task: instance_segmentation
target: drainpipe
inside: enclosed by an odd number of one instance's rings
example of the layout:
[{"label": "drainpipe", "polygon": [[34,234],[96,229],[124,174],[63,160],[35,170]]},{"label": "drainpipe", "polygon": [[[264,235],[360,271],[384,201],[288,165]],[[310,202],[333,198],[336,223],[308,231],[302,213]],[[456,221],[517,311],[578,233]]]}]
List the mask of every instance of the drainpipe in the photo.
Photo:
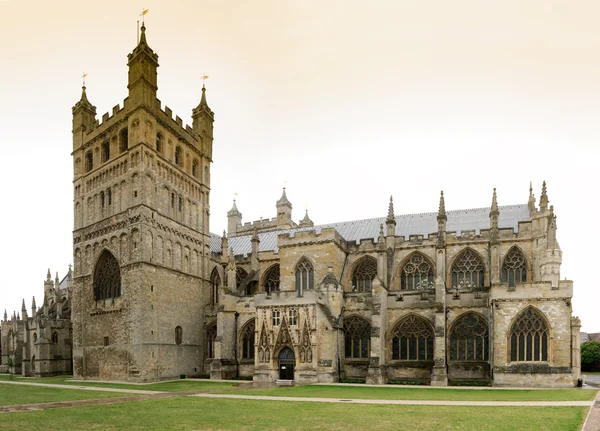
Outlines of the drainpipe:
[{"label": "drainpipe", "polygon": [[234,354],[236,365],[236,379],[239,379],[239,371],[238,350],[238,321],[239,313],[236,311],[234,314],[235,320],[234,331]]}]

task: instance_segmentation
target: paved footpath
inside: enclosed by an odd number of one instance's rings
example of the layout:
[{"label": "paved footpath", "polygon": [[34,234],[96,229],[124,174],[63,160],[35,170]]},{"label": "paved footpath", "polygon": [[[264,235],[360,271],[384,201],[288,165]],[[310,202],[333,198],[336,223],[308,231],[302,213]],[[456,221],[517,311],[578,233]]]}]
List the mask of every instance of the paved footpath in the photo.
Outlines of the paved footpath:
[{"label": "paved footpath", "polygon": [[584,424],[581,431],[600,431],[600,391],[596,397],[594,403],[589,410],[588,415]]}]

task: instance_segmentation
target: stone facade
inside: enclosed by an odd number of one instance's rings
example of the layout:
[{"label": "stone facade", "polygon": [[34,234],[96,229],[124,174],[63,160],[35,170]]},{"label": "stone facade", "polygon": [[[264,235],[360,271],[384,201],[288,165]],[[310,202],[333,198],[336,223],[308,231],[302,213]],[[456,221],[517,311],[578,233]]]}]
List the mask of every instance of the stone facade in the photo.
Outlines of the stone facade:
[{"label": "stone facade", "polygon": [[[148,46],[143,26],[140,41],[129,57],[129,97],[99,122],[84,89],[73,111],[74,215],[74,262],[72,308],[73,372],[76,378],[152,381],[185,375],[203,375],[215,378],[251,377],[257,385],[270,385],[281,379],[307,383],[357,379],[376,384],[403,381],[441,386],[467,381],[516,386],[574,386],[580,374],[578,318],[572,316],[573,282],[559,279],[562,253],[556,238],[556,219],[544,184],[538,206],[530,186],[528,203],[499,207],[494,189],[491,207],[447,212],[442,192],[437,213],[395,215],[392,199],[383,218],[315,225],[307,214],[298,222],[292,221],[292,204],[284,190],[272,219],[245,223],[235,202],[227,215],[228,232],[220,236],[209,232],[209,203],[214,114],[208,106],[204,87],[199,105],[192,112],[193,126],[187,126],[156,98],[158,57]],[[16,317],[2,325],[2,352],[25,352],[24,320]],[[26,358],[18,362],[27,370]]]}]

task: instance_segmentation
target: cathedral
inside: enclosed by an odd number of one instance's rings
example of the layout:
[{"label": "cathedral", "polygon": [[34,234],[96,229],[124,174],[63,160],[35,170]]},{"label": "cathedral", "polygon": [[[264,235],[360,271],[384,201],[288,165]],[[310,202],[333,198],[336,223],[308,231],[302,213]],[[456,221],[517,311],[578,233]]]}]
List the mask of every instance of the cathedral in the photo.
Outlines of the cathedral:
[{"label": "cathedral", "polygon": [[[490,192],[488,208],[447,211],[442,191],[438,213],[395,214],[393,199],[382,203],[382,218],[315,225],[307,213],[296,223],[292,216],[292,205],[284,188],[273,218],[245,223],[235,201],[227,216],[227,231],[218,236],[208,230],[214,117],[203,86],[199,103],[192,111],[192,126],[187,125],[156,97],[158,56],[149,46],[143,24],[139,43],[128,57],[128,97],[99,120],[83,86],[81,98],[73,108],[73,146],[74,192],[73,271],[68,273],[68,289],[49,279],[44,307],[7,319],[2,324],[2,361],[13,358],[13,371],[25,375],[47,375],[72,372],[76,379],[121,380],[143,382],[191,376],[252,379],[257,386],[353,381],[373,384],[406,383],[442,386],[457,384],[489,384],[497,386],[571,387],[580,376],[579,319],[572,315],[573,282],[559,279],[562,254],[556,235],[556,217],[544,183],[537,204],[531,186],[523,204],[499,206],[496,191]],[[53,328],[61,321],[65,330],[54,341]]]}]

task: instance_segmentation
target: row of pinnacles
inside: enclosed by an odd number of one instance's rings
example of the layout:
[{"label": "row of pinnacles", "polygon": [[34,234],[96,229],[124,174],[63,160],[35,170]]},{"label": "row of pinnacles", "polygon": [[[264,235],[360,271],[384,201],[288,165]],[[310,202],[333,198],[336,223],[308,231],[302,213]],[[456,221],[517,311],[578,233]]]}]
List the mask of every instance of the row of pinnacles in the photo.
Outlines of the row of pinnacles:
[{"label": "row of pinnacles", "polygon": [[[57,272],[53,282],[49,269],[44,284],[44,298],[42,306],[38,308],[34,296],[31,305],[31,314],[29,314],[23,298],[21,313],[14,313],[9,320],[5,309],[3,320],[0,323],[0,366],[2,371],[28,376],[42,377],[66,374],[72,374],[72,343],[71,300],[73,293],[73,276],[70,266],[68,273],[60,282]],[[8,370],[11,363],[13,368]]]}]

